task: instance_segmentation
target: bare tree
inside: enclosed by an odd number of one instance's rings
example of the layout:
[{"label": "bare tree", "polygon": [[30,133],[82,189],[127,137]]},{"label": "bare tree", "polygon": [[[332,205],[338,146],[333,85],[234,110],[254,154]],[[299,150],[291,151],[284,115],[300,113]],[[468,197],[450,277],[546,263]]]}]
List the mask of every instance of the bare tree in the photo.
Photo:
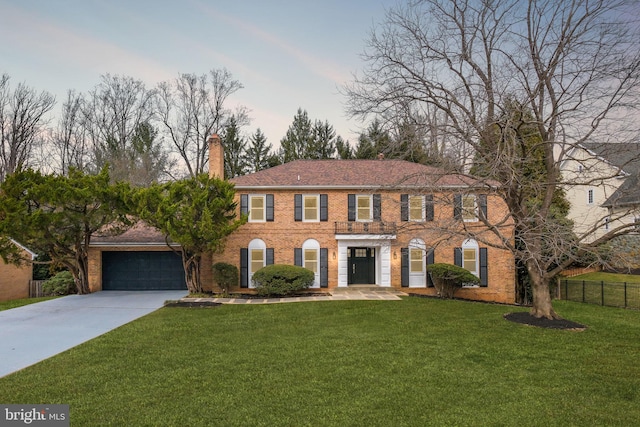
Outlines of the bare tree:
[{"label": "bare tree", "polygon": [[[610,134],[623,138],[629,130],[637,131],[637,120],[640,61],[637,29],[624,21],[626,7],[633,7],[633,2],[622,0],[582,0],[564,1],[542,0],[417,0],[388,11],[385,21],[372,34],[364,58],[369,65],[345,90],[348,100],[347,108],[351,115],[365,117],[372,114],[383,114],[409,103],[415,111],[435,111],[442,117],[438,129],[441,136],[457,141],[485,163],[491,178],[499,183],[496,190],[509,209],[501,222],[512,221],[518,233],[518,243],[484,218],[485,223],[499,238],[503,246],[525,265],[532,284],[533,298],[532,316],[551,318],[558,317],[551,306],[550,282],[559,271],[587,252],[594,252],[601,243],[630,230],[628,226],[619,227],[592,241],[586,232],[573,238],[563,222],[549,221],[558,189],[574,184],[562,180],[560,165],[569,151],[578,144]],[[531,112],[530,125],[535,126],[540,138],[536,151],[541,152],[540,173],[533,179],[523,162],[526,152],[517,133],[500,126],[509,99],[515,99]],[[472,233],[462,226],[459,233]]]},{"label": "bare tree", "polygon": [[108,74],[102,76],[102,81],[94,89],[90,91],[83,104],[83,125],[84,135],[90,145],[91,166],[96,172],[106,165],[110,164],[110,174],[113,181],[128,180],[135,185],[144,185],[161,180],[162,175],[167,173],[168,159],[161,141],[156,138],[156,132],[151,124],[152,120],[155,91],[147,88],[142,81],[126,76],[113,76]]},{"label": "bare tree", "polygon": [[28,166],[33,157],[35,145],[41,144],[43,127],[47,124],[45,115],[55,106],[55,98],[49,93],[44,91],[39,93],[22,83],[18,84],[14,91],[10,88],[8,75],[4,74],[0,78],[0,181],[4,181],[6,176],[20,169]]},{"label": "bare tree", "polygon": [[86,171],[88,159],[88,149],[83,122],[83,105],[84,99],[82,95],[73,90],[67,91],[67,99],[62,106],[61,114],[56,128],[52,130],[49,140],[52,160],[56,163],[55,169],[63,175],[67,175],[71,167],[82,171]]},{"label": "bare tree", "polygon": [[163,131],[171,142],[189,176],[194,178],[199,174],[207,171],[208,155],[207,138],[214,133],[221,133],[223,127],[232,113],[225,105],[229,96],[242,88],[241,83],[233,79],[231,74],[225,69],[212,69],[208,75],[182,74],[174,80],[161,83],[158,87],[158,96],[155,108],[158,120],[162,123]]}]

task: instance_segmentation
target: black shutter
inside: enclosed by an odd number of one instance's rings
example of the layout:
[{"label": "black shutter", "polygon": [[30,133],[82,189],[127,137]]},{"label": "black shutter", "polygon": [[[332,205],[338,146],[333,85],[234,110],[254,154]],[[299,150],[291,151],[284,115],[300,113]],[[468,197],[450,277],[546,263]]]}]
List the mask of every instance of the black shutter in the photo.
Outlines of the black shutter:
[{"label": "black shutter", "polygon": [[356,198],[355,194],[348,194],[348,221],[355,221],[356,219],[356,205],[355,207],[356,202]]},{"label": "black shutter", "polygon": [[266,265],[270,265],[274,264],[274,248],[266,248]]},{"label": "black shutter", "polygon": [[478,196],[478,202],[480,215],[480,219],[487,219],[487,195],[483,194],[479,195]]},{"label": "black shutter", "polygon": [[272,194],[267,194],[266,197],[266,221],[274,221],[274,195]]},{"label": "black shutter", "polygon": [[434,210],[433,195],[431,194],[427,194],[429,195],[425,195],[425,207],[426,221],[433,221],[434,219]]},{"label": "black shutter", "polygon": [[373,194],[373,220],[376,221],[380,221],[381,219],[381,194]]},{"label": "black shutter", "polygon": [[328,288],[328,248],[321,248],[320,251],[320,288]]},{"label": "black shutter", "polygon": [[488,258],[487,254],[488,252],[486,247],[484,248],[479,248],[479,254],[480,262],[479,266],[480,286],[483,287],[488,287]]},{"label": "black shutter", "polygon": [[427,264],[426,273],[426,283],[427,287],[434,287],[434,286],[433,282],[429,273],[429,266],[433,264],[434,264],[434,251],[433,249],[429,249],[427,250],[426,259],[426,266]]},{"label": "black shutter", "polygon": [[297,221],[302,221],[302,194],[295,194],[294,197],[294,220]]},{"label": "black shutter", "polygon": [[248,248],[240,248],[240,284],[241,288],[248,288]]},{"label": "black shutter", "polygon": [[454,195],[454,219],[461,220],[462,218],[462,196],[460,195]]},{"label": "black shutter", "polygon": [[401,287],[409,287],[409,248],[401,248]]},{"label": "black shutter", "polygon": [[328,221],[328,195],[326,194],[320,194],[320,221]]},{"label": "black shutter", "polygon": [[401,194],[400,198],[401,206],[401,221],[408,221],[409,219],[409,199],[408,194]]},{"label": "black shutter", "polygon": [[241,215],[245,215],[248,214],[248,194],[241,194],[240,198],[241,202]]},{"label": "black shutter", "polygon": [[303,266],[302,259],[302,249],[300,248],[294,248],[294,265],[297,266]]},{"label": "black shutter", "polygon": [[462,267],[462,248],[458,247],[457,247],[455,248],[454,249],[454,264],[457,266]]}]

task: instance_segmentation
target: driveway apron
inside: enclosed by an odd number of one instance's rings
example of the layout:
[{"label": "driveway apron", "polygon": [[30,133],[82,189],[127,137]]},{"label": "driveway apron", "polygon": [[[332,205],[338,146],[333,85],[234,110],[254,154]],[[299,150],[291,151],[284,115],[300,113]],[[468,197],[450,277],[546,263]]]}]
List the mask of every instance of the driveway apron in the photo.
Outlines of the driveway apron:
[{"label": "driveway apron", "polygon": [[0,311],[0,378],[36,363],[98,336],[161,308],[166,300],[176,300],[185,296],[187,291],[104,291],[86,295],[72,295],[7,310]]}]

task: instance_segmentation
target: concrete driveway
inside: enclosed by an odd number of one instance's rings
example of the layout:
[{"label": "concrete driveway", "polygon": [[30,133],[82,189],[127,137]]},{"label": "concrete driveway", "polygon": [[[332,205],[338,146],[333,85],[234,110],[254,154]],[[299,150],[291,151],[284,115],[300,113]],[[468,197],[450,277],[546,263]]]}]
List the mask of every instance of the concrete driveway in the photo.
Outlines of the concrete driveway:
[{"label": "concrete driveway", "polygon": [[177,300],[187,295],[186,291],[104,291],[86,295],[72,295],[3,311],[0,311],[0,378],[57,354],[161,308],[166,300]]}]

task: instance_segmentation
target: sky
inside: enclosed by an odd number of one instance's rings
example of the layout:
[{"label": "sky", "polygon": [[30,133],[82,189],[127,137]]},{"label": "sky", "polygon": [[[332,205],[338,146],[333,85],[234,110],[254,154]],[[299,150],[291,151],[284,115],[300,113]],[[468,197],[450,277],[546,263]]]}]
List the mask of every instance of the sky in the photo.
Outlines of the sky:
[{"label": "sky", "polygon": [[345,116],[345,97],[340,92],[341,87],[352,80],[354,74],[364,67],[361,56],[372,28],[384,18],[385,11],[396,4],[396,0],[24,0],[0,0],[0,74],[9,74],[12,88],[21,82],[39,91],[45,90],[56,96],[58,107],[62,104],[69,89],[85,93],[97,85],[104,74],[129,76],[141,80],[150,88],[160,82],[176,78],[180,73],[207,74],[209,70],[226,68],[244,87],[229,98],[229,108],[241,104],[250,110],[251,124],[244,131],[251,135],[259,127],[271,145],[278,146],[299,108],[306,110],[311,120],[327,120],[341,136],[355,145],[363,123]]}]

